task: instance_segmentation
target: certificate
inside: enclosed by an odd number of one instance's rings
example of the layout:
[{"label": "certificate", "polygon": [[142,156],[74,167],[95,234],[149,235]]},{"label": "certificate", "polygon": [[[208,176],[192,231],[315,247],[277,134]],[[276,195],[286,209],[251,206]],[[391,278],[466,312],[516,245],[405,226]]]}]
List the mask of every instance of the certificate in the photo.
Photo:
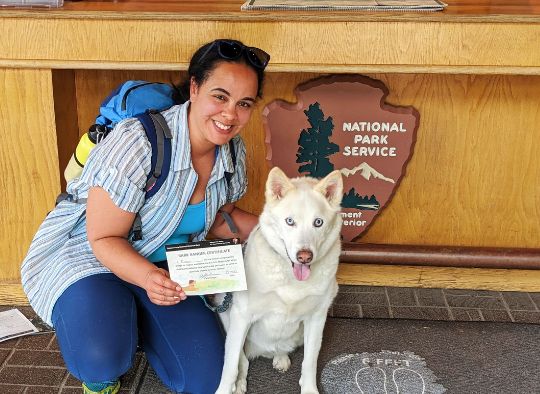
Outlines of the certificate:
[{"label": "certificate", "polygon": [[172,245],[166,245],[166,253],[171,279],[177,282],[183,289],[186,295],[200,295],[247,290],[242,250],[238,239],[220,239]]}]

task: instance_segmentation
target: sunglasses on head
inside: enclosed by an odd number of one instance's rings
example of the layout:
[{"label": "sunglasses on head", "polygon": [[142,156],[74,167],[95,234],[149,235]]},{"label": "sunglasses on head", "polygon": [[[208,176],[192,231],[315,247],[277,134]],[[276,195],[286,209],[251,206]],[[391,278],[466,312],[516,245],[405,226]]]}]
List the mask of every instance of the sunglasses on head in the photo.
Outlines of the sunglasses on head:
[{"label": "sunglasses on head", "polygon": [[262,70],[266,67],[270,59],[270,55],[261,49],[254,47],[248,47],[237,41],[231,40],[216,40],[210,45],[200,58],[199,61],[203,60],[213,48],[217,46],[217,52],[220,57],[227,60],[235,60],[244,54],[248,61],[255,67]]}]

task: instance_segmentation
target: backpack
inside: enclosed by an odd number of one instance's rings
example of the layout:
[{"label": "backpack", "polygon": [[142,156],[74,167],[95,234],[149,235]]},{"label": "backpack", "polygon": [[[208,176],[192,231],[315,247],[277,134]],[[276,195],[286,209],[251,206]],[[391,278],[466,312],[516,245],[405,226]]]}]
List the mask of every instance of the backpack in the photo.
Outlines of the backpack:
[{"label": "backpack", "polygon": [[[94,124],[90,127],[87,133],[83,135],[74,152],[64,172],[65,178],[67,182],[75,178],[79,177],[90,152],[95,146],[107,136],[117,123],[124,119],[136,117],[141,121],[148,139],[152,146],[152,158],[159,158],[152,161],[152,175],[155,175],[155,165],[159,174],[165,168],[164,179],[167,175],[168,167],[163,165],[162,158],[170,160],[170,142],[171,134],[166,123],[159,112],[169,108],[176,103],[173,98],[175,88],[166,84],[134,80],[130,80],[121,84],[104,99],[100,106],[99,113]],[[150,188],[146,187],[148,191],[154,187],[150,183],[156,184],[156,178],[151,182],[149,178]],[[163,146],[163,154],[157,151]],[[160,184],[157,189],[147,197],[152,196],[159,188]]]},{"label": "backpack", "polygon": [[[79,176],[91,150],[110,133],[117,123],[124,119],[135,117],[141,122],[152,148],[151,163],[151,170],[147,178],[145,200],[156,194],[163,184],[169,172],[171,161],[171,144],[172,134],[161,112],[171,107],[176,103],[174,99],[175,90],[173,86],[163,83],[157,83],[138,80],[129,80],[122,83],[105,98],[100,107],[96,122],[81,139],[65,170],[64,174],[67,182]],[[142,240],[142,234],[140,217],[137,213],[132,230],[134,240]],[[63,193],[56,199],[56,204],[64,200],[80,203],[86,203],[86,199],[75,199],[69,193]],[[233,166],[236,167],[236,155],[232,139],[229,144]],[[233,173],[226,172],[225,176],[228,187]]]}]

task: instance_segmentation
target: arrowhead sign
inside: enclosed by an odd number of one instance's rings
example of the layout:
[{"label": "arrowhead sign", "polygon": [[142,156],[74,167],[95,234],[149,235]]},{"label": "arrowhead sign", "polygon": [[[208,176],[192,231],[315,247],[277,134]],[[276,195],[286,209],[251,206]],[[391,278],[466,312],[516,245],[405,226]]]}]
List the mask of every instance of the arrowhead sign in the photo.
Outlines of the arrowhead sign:
[{"label": "arrowhead sign", "polygon": [[293,105],[282,100],[273,101],[263,109],[263,119],[266,135],[267,159],[271,166],[279,166],[289,177],[306,175],[321,178],[337,168],[342,171],[344,182],[344,194],[342,202],[342,214],[344,222],[342,233],[344,242],[354,240],[365,231],[390,200],[405,172],[406,165],[412,156],[419,120],[419,112],[412,107],[400,107],[384,103],[389,92],[383,82],[359,75],[335,75],[310,81],[297,87],[295,92],[299,102]]}]

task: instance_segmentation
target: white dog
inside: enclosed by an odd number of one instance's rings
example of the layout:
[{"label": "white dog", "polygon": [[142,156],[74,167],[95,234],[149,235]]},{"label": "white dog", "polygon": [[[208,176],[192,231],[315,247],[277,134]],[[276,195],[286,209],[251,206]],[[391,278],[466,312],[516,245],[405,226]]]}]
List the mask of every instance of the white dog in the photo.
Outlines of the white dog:
[{"label": "white dog", "polygon": [[257,227],[253,231],[248,239],[245,260],[248,290],[235,293],[231,309],[220,315],[227,331],[224,365],[220,385],[215,394],[246,393],[249,360],[261,356],[272,358],[274,368],[284,373],[290,366],[289,353],[304,343],[304,359],[302,365],[300,384],[302,394],[318,393],[316,379],[317,363],[327,312],[337,292],[336,272],[341,249],[340,232],[342,223],[340,209],[343,187],[342,175],[338,169],[319,181],[308,177],[290,179],[276,166],[270,171],[266,185],[266,202]]}]

